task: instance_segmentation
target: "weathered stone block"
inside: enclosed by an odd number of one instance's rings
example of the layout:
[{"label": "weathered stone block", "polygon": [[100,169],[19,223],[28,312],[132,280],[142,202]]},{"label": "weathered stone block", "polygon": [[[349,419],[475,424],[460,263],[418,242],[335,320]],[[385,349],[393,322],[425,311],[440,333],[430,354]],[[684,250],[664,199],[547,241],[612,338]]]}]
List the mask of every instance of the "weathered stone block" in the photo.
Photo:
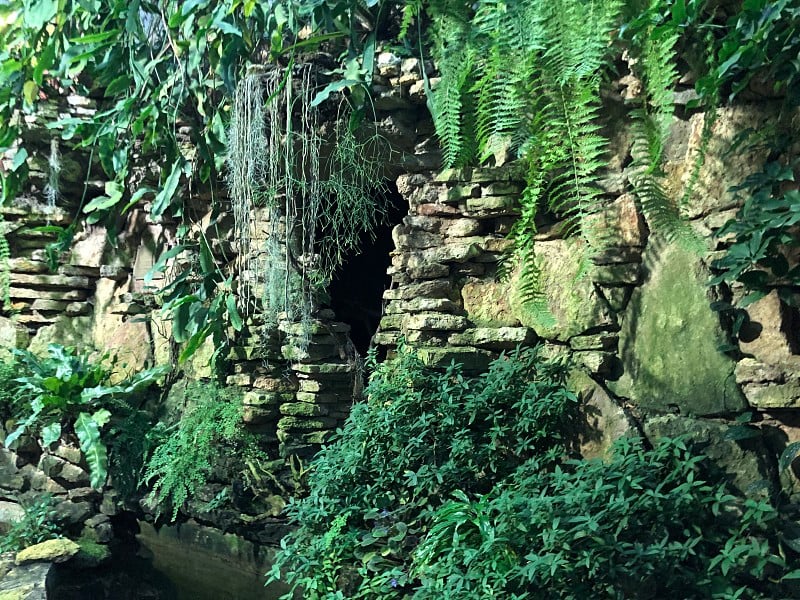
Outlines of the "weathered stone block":
[{"label": "weathered stone block", "polygon": [[535,331],[527,327],[503,327],[495,328],[481,327],[467,330],[460,333],[451,334],[448,338],[448,343],[453,346],[473,346],[497,349],[512,349],[519,345],[535,343],[536,339]]},{"label": "weathered stone block", "polygon": [[315,418],[308,418],[293,416],[284,416],[278,422],[277,426],[279,430],[290,431],[298,431],[319,430],[330,429],[336,426],[337,422],[336,419],[323,417]]},{"label": "weathered stone block", "polygon": [[464,316],[435,313],[418,313],[420,314],[406,315],[403,320],[403,328],[409,330],[443,330],[460,331],[467,328],[468,322]]},{"label": "weathered stone block", "polygon": [[578,433],[581,455],[586,459],[599,458],[606,458],[610,456],[613,443],[622,436],[636,435],[637,431],[634,422],[625,412],[610,396],[607,391],[585,373],[579,370],[574,370],[570,375],[568,385],[579,397],[581,404],[581,425]]},{"label": "weathered stone block", "polygon": [[325,416],[329,414],[329,409],[325,406],[321,404],[302,402],[291,402],[280,405],[280,413],[283,415],[308,417]]},{"label": "weathered stone block", "polygon": [[479,327],[513,327],[519,325],[519,321],[511,307],[510,300],[512,288],[508,281],[498,281],[472,278],[466,281],[461,289],[463,307],[469,319]]},{"label": "weathered stone block", "polygon": [[52,562],[59,563],[67,561],[78,552],[79,548],[78,544],[66,538],[58,538],[39,543],[24,549],[17,553],[15,560],[16,565],[23,565],[32,562]]},{"label": "weathered stone block", "polygon": [[460,347],[444,347],[438,348],[424,347],[418,349],[418,355],[423,362],[427,365],[439,368],[445,367],[454,362],[461,365],[466,371],[477,372],[485,371],[488,367],[489,363],[493,360],[494,354],[486,350],[471,349]]},{"label": "weathered stone block", "polygon": [[10,275],[11,284],[15,286],[28,286],[41,287],[47,289],[56,288],[79,289],[91,289],[92,285],[89,277],[79,276],[53,275],[47,274],[35,274],[13,273]]},{"label": "weathered stone block", "polygon": [[707,286],[708,274],[698,257],[674,245],[647,249],[644,259],[648,274],[644,285],[634,291],[620,334],[620,345],[624,374],[620,380],[609,384],[613,392],[630,399],[642,409],[659,412],[672,412],[676,409],[685,415],[710,415],[736,412],[746,407],[744,399],[734,380],[734,362],[718,349],[726,339],[721,329],[717,313],[711,310]]}]

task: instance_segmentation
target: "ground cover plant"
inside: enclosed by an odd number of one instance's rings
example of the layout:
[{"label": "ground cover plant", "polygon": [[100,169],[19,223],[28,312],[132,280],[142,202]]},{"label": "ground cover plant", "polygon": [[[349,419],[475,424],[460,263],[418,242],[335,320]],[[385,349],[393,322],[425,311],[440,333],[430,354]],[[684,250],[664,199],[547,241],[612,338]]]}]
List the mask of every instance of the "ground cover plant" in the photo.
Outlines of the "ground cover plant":
[{"label": "ground cover plant", "polygon": [[311,467],[308,497],[292,502],[287,510],[296,529],[285,538],[270,577],[284,580],[307,598],[609,598],[771,598],[787,568],[784,559],[765,537],[778,523],[778,513],[766,499],[739,499],[728,493],[725,483],[704,475],[703,458],[679,439],[665,439],[652,448],[639,438],[620,439],[609,461],[572,459],[567,438],[579,402],[565,385],[569,365],[533,350],[502,356],[479,378],[467,378],[456,364],[442,372],[425,367],[411,350],[401,345],[396,358],[377,366],[366,391],[368,400],[355,406],[349,419],[330,446],[323,450]]}]

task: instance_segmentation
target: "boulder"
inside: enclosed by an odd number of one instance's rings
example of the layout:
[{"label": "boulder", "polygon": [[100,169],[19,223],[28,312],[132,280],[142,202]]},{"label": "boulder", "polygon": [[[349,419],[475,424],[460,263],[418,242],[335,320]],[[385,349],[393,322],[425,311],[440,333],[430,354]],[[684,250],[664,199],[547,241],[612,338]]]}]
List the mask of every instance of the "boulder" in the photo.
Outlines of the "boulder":
[{"label": "boulder", "polygon": [[765,481],[768,488],[772,487],[771,458],[761,436],[743,440],[726,439],[726,432],[730,430],[730,425],[706,419],[697,419],[675,415],[664,415],[644,421],[644,433],[654,443],[663,437],[671,437],[684,436],[709,458],[736,490],[743,494],[751,494],[763,488]]},{"label": "boulder", "polygon": [[619,396],[626,397],[645,411],[666,413],[677,411],[684,415],[712,415],[738,412],[747,406],[734,378],[735,363],[719,349],[726,339],[720,325],[718,314],[711,310],[707,286],[708,272],[697,256],[675,245],[652,244],[645,254],[646,282],[634,291],[620,331],[619,345],[624,374],[618,381],[609,383],[611,390]]},{"label": "boulder", "polygon": [[79,550],[78,544],[66,538],[57,538],[34,545],[19,551],[16,556],[15,561],[16,565],[23,565],[32,562],[50,562],[61,563],[66,561],[73,557]]}]

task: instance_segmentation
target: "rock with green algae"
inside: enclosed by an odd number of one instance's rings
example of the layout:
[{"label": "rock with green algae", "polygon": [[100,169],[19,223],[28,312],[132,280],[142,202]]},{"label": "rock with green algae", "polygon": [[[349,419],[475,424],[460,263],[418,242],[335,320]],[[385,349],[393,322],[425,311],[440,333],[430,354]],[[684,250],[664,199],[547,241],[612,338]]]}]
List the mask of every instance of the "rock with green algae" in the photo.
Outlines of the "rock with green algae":
[{"label": "rock with green algae", "polygon": [[595,328],[612,325],[613,321],[606,303],[596,290],[590,274],[581,273],[586,259],[582,244],[578,239],[537,242],[535,248],[536,261],[540,270],[539,288],[545,297],[549,313],[536,309],[536,304],[523,301],[516,285],[510,293],[510,302],[512,311],[522,324],[532,328],[541,338],[566,342],[572,337]]},{"label": "rock with green algae", "polygon": [[36,544],[22,550],[17,553],[15,560],[16,565],[22,565],[33,562],[54,562],[59,563],[67,561],[75,555],[79,550],[80,546],[71,540],[64,538],[57,538]]},{"label": "rock with green algae", "polygon": [[619,345],[624,374],[618,381],[608,383],[611,390],[619,396],[627,397],[640,408],[652,412],[679,412],[684,415],[709,415],[734,413],[745,408],[746,403],[734,377],[735,362],[718,349],[726,341],[717,314],[711,309],[707,285],[708,273],[698,256],[675,245],[651,244],[644,257],[647,278],[644,284],[634,291],[622,324]]}]

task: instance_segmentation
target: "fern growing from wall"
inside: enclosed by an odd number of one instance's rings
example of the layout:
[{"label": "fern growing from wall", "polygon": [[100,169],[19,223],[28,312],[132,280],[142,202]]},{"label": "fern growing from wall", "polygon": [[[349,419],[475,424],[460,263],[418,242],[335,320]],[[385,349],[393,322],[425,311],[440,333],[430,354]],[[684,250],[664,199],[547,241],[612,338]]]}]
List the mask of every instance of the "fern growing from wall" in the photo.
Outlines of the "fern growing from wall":
[{"label": "fern growing from wall", "polygon": [[528,163],[528,186],[522,197],[522,214],[513,231],[516,260],[521,264],[521,293],[544,317],[544,302],[538,290],[538,272],[533,251],[537,213],[542,207],[566,219],[566,232],[578,235],[586,241],[587,259],[600,244],[589,217],[598,208],[600,191],[593,183],[604,164],[606,141],[599,132],[600,82],[611,52],[611,34],[621,14],[621,2],[615,1],[599,3],[574,0],[500,2],[492,0],[471,3],[452,0],[430,1],[429,12],[434,23],[435,53],[443,78],[433,95],[432,106],[446,166],[459,166],[476,161],[500,164],[517,157]]},{"label": "fern growing from wall", "polygon": [[[674,113],[674,88],[679,76],[677,71],[676,48],[679,38],[678,24],[669,18],[645,27],[634,44],[639,58],[631,63],[645,84],[645,92],[640,98],[639,106],[633,111],[633,142],[632,151],[633,163],[629,180],[651,230],[658,232],[668,240],[680,243],[687,249],[702,252],[704,243],[688,223],[681,218],[680,202],[665,190],[663,166],[665,146],[667,142]],[[686,201],[697,178],[710,134],[710,124],[714,119],[709,119],[703,133],[703,141],[682,201]],[[653,0],[642,18],[657,21],[663,3],[658,0]]]}]

